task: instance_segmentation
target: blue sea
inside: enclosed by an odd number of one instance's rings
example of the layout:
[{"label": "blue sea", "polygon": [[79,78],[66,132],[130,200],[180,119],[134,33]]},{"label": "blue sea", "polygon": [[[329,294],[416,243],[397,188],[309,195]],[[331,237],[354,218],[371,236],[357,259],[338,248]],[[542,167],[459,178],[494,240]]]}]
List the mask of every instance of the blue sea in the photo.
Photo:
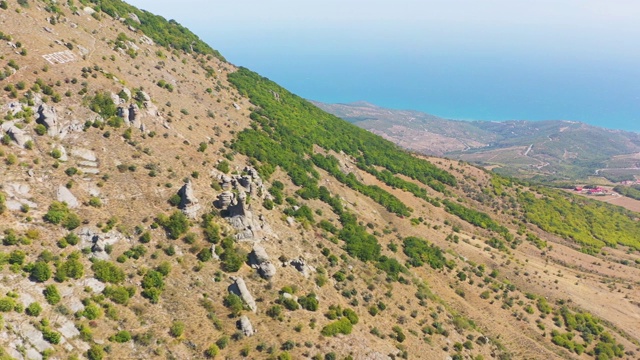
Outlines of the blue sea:
[{"label": "blue sea", "polygon": [[233,44],[217,46],[231,63],[247,67],[269,78],[302,97],[327,103],[345,103],[363,100],[383,107],[421,111],[445,118],[467,120],[573,120],[607,128],[640,132],[640,66],[630,59],[599,57],[588,58],[543,55],[537,56],[529,52],[513,54],[477,51],[473,52],[438,51],[400,48],[378,49],[364,49],[357,47],[322,45],[308,47],[283,42],[257,41],[243,46]]}]

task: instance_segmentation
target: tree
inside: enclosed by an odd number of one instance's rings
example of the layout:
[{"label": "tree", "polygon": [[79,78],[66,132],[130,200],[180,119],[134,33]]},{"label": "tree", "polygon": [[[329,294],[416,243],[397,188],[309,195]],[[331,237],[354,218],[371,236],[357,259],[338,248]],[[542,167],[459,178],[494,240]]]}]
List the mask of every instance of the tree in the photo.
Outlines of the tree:
[{"label": "tree", "polygon": [[46,262],[42,261],[37,261],[33,266],[30,272],[30,280],[38,282],[45,282],[50,278],[52,274],[51,270],[49,266]]},{"label": "tree", "polygon": [[158,216],[157,221],[165,230],[170,238],[175,240],[179,238],[188,231],[190,224],[188,218],[180,211],[176,209],[168,218],[164,215]]},{"label": "tree", "polygon": [[43,294],[45,298],[50,305],[55,305],[60,302],[61,298],[61,296],[57,289],[58,288],[54,285],[49,285],[44,289]]},{"label": "tree", "polygon": [[93,263],[91,268],[94,272],[95,278],[103,282],[107,282],[116,284],[124,281],[125,276],[124,271],[114,264],[108,261],[104,260],[98,260]]},{"label": "tree", "polygon": [[99,345],[95,344],[91,346],[86,355],[89,360],[102,360],[104,356],[104,349]]},{"label": "tree", "polygon": [[33,302],[25,309],[25,313],[30,316],[34,316],[35,317],[39,316],[42,310],[42,309],[41,305],[37,302]]}]

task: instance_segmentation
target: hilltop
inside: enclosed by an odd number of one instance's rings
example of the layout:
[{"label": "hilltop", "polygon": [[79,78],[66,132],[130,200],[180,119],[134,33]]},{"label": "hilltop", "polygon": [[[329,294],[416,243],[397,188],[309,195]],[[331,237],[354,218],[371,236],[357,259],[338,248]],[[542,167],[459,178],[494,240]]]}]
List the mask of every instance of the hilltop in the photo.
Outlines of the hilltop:
[{"label": "hilltop", "polygon": [[458,160],[412,155],[386,140],[327,113],[249,69],[236,67],[185,27],[117,0],[56,2],[21,0],[0,2],[1,133],[0,158],[0,342],[2,359],[150,359],[250,358],[255,359],[491,359],[634,359],[640,352],[639,322],[640,214],[545,187],[533,187]]},{"label": "hilltop", "polygon": [[465,160],[491,169],[501,174],[544,182],[557,182],[584,180],[591,176],[600,176],[615,182],[632,179],[640,176],[637,159],[640,153],[640,134],[631,132],[601,128],[574,121],[552,120],[540,121],[461,121],[446,119],[416,111],[387,109],[364,102],[345,104],[329,104],[314,102],[317,106],[358,126],[380,135],[404,148],[421,153]]}]

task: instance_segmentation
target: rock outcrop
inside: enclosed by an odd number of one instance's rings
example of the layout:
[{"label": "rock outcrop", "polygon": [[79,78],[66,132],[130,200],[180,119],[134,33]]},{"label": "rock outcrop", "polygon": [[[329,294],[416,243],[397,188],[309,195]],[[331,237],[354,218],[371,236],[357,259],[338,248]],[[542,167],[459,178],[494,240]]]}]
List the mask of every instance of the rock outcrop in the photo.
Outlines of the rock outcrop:
[{"label": "rock outcrop", "polygon": [[196,219],[198,215],[198,211],[200,210],[200,205],[198,200],[195,196],[193,186],[190,180],[179,190],[178,194],[181,198],[179,206],[180,210],[190,219]]},{"label": "rock outcrop", "polygon": [[243,336],[252,336],[256,333],[248,317],[243,315],[238,321],[237,324],[238,329],[245,335]]},{"label": "rock outcrop", "polygon": [[107,251],[108,247],[112,246],[122,239],[122,235],[116,231],[112,231],[106,234],[97,232],[85,227],[80,230],[79,234],[78,234],[82,242],[82,247],[91,247],[91,256],[101,260],[107,260],[111,257]]},{"label": "rock outcrop", "polygon": [[253,250],[250,255],[250,259],[251,267],[257,269],[260,276],[268,280],[272,278],[276,273],[276,269],[275,265],[271,262],[265,248],[258,244],[253,245]]},{"label": "rock outcrop", "polygon": [[142,124],[141,120],[140,111],[140,110],[137,104],[131,104],[128,109],[128,120],[131,126],[135,128],[140,128]]},{"label": "rock outcrop", "polygon": [[76,208],[80,205],[76,197],[72,194],[70,190],[64,186],[63,187],[62,185],[58,187],[57,192],[57,200],[61,202],[65,202],[68,206],[70,208]]},{"label": "rock outcrop", "polygon": [[25,206],[31,209],[37,208],[39,206],[31,200],[32,196],[30,192],[31,189],[29,185],[25,184],[17,183],[5,183],[3,191],[5,192],[6,196],[6,205],[9,210],[14,211],[18,211],[22,210]]},{"label": "rock outcrop", "polygon": [[256,312],[257,310],[257,305],[255,300],[249,291],[244,280],[240,277],[230,277],[233,282],[229,287],[229,292],[238,295],[249,308],[251,311]]},{"label": "rock outcrop", "polygon": [[21,147],[25,147],[26,143],[33,139],[24,131],[15,126],[11,126],[7,131],[7,134]]},{"label": "rock outcrop", "polygon": [[[244,175],[238,175],[230,176],[219,173],[217,177],[221,186],[224,191],[220,194],[214,204],[217,207],[222,210],[222,214],[233,227],[238,231],[234,239],[241,241],[259,241],[265,239],[269,236],[276,237],[271,228],[262,217],[255,216],[251,210],[251,206],[247,203],[247,198],[258,199],[263,198],[268,194],[260,177],[255,169],[247,167],[243,170]],[[231,190],[237,190],[237,195],[230,191]]]},{"label": "rock outcrop", "polygon": [[217,203],[215,204],[217,208],[223,209],[227,209],[234,201],[235,197],[233,193],[229,191],[225,191],[218,195]]},{"label": "rock outcrop", "polygon": [[306,263],[304,259],[300,258],[296,259],[293,259],[288,263],[292,266],[306,277],[308,277],[310,272],[310,268]]},{"label": "rock outcrop", "polygon": [[140,19],[138,17],[135,13],[130,13],[129,12],[128,17],[131,19],[135,22],[139,24],[141,23]]},{"label": "rock outcrop", "polygon": [[38,109],[38,117],[37,122],[43,125],[47,128],[47,132],[49,136],[56,136],[59,131],[59,125],[58,116],[54,107],[45,104],[41,104]]}]

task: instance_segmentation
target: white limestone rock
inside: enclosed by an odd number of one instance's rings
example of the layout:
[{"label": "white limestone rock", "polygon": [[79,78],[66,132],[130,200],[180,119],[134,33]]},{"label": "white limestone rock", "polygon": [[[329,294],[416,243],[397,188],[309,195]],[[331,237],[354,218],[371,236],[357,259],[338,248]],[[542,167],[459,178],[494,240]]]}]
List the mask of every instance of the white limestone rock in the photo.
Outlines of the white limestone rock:
[{"label": "white limestone rock", "polygon": [[62,185],[60,185],[57,190],[57,194],[56,196],[58,201],[63,202],[67,204],[69,208],[76,208],[79,206],[79,202],[77,198],[73,195],[69,189]]},{"label": "white limestone rock", "polygon": [[249,291],[244,280],[240,277],[230,277],[233,282],[229,287],[229,292],[233,293],[239,296],[243,301],[247,305],[251,311],[255,313],[257,310],[257,305],[255,300]]}]

